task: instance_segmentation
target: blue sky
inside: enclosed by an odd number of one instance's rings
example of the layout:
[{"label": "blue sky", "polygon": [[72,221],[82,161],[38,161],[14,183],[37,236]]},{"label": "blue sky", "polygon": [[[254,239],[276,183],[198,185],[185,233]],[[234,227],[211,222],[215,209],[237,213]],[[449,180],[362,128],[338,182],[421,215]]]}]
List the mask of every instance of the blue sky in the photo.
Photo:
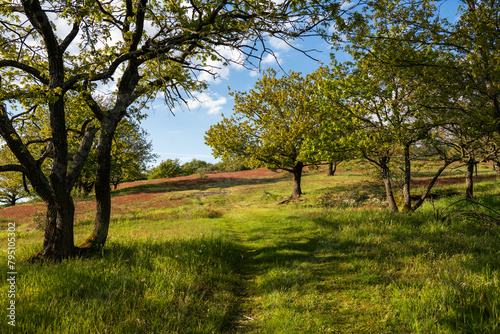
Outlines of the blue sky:
[{"label": "blue sky", "polygon": [[[246,69],[236,65],[231,65],[218,71],[220,76],[215,80],[208,78],[209,88],[198,96],[199,103],[192,102],[190,107],[176,108],[173,115],[160,100],[153,101],[151,109],[147,111],[148,117],[140,123],[149,132],[149,139],[153,144],[153,152],[159,155],[156,164],[167,159],[180,159],[182,164],[195,158],[213,163],[217,161],[211,154],[211,149],[204,144],[204,135],[210,126],[222,120],[221,113],[228,117],[233,111],[233,98],[227,94],[231,91],[245,91],[251,89],[257,79],[262,76],[259,72]],[[260,69],[264,70],[270,67],[280,70],[280,65],[286,72],[291,71],[300,72],[304,74],[311,73],[320,66],[319,62],[312,59],[278,40],[271,40],[269,44],[278,60],[271,56],[264,56]],[[330,64],[331,47],[325,42],[318,38],[309,37],[293,42],[294,46],[304,50],[316,49],[309,54],[324,64]]]},{"label": "blue sky", "polygon": [[[228,116],[232,113],[233,103],[228,87],[233,91],[246,91],[252,88],[256,80],[262,75],[258,72],[245,69],[240,66],[232,65],[218,71],[219,77],[215,80],[205,77],[209,83],[209,89],[198,96],[199,103],[191,103],[191,107],[176,108],[173,112],[175,117],[160,100],[153,101],[151,109],[147,111],[148,118],[142,121],[142,126],[149,132],[149,139],[153,144],[153,150],[159,157],[155,164],[167,159],[180,159],[182,164],[195,158],[213,163],[217,161],[211,154],[211,149],[204,144],[204,135],[211,125],[215,124],[222,119],[221,114]],[[277,39],[270,39],[268,45],[275,54],[277,60],[269,55],[264,57],[260,67],[262,71],[270,67],[277,69],[281,68],[286,72],[291,71],[300,72],[304,74],[311,73],[319,67],[320,63],[308,57]],[[314,52],[309,54],[327,66],[331,63],[332,47],[320,38],[307,37],[293,42],[294,46],[302,50],[318,50]],[[440,5],[440,15],[447,17],[452,21],[457,18],[457,0],[448,0]],[[348,59],[347,55],[337,52],[335,56],[338,61],[344,61]],[[226,55],[230,52],[226,50]]]}]

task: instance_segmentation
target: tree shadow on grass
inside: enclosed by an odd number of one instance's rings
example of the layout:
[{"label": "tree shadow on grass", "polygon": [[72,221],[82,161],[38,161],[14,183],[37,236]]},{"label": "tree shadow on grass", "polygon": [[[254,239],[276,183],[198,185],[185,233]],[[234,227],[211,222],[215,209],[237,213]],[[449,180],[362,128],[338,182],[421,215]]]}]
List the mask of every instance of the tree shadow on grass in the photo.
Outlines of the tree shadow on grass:
[{"label": "tree shadow on grass", "polygon": [[[408,319],[408,325],[414,325],[427,319],[432,324],[421,331],[433,331],[439,328],[457,332],[495,332],[494,328],[498,329],[498,310],[500,293],[493,273],[500,271],[500,260],[497,255],[500,250],[498,229],[486,227],[461,221],[443,225],[439,222],[425,221],[425,216],[398,214],[391,214],[392,219],[380,219],[379,224],[393,224],[392,228],[375,228],[366,223],[366,216],[359,215],[359,219],[350,221],[352,237],[334,238],[342,223],[335,218],[316,218],[316,224],[332,230],[332,236],[323,242],[328,253],[342,255],[329,258],[324,264],[325,276],[329,272],[337,272],[341,275],[350,275],[349,270],[363,274],[356,277],[363,284],[379,284],[392,287],[398,290],[399,300],[393,302],[403,308],[400,312]],[[341,264],[358,263],[358,266],[345,266]]]},{"label": "tree shadow on grass", "polygon": [[231,178],[210,176],[203,178],[181,179],[175,179],[165,180],[164,182],[151,184],[143,184],[126,188],[119,189],[112,192],[112,196],[127,195],[145,193],[159,193],[194,190],[205,190],[216,187],[217,188],[228,188],[241,185],[266,184],[276,183],[288,179],[292,182],[291,177],[287,174],[265,178]]},{"label": "tree shadow on grass", "polygon": [[20,286],[29,284],[21,289],[19,300],[23,305],[18,315],[18,331],[29,333],[85,333],[96,332],[119,333],[199,333],[222,332],[231,327],[238,304],[238,292],[241,288],[237,270],[241,258],[242,248],[235,243],[216,237],[201,237],[192,239],[164,241],[160,242],[131,240],[109,243],[100,255],[89,259],[75,259],[42,266],[25,266],[23,275],[27,277],[33,274],[38,278],[27,283],[19,282]]}]

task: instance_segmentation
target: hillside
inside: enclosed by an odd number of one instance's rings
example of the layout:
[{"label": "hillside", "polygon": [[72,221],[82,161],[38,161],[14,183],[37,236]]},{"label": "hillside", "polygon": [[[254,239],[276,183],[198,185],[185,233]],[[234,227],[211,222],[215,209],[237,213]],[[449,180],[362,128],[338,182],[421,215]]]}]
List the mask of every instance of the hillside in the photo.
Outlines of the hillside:
[{"label": "hillside", "polygon": [[[113,194],[112,222],[108,241],[102,253],[87,259],[73,259],[54,264],[31,264],[25,260],[41,246],[43,233],[32,218],[36,211],[43,211],[42,204],[24,204],[17,207],[0,209],[0,222],[5,229],[9,222],[16,221],[17,331],[28,333],[378,333],[386,332],[497,333],[500,328],[500,288],[498,279],[500,272],[500,226],[459,214],[463,210],[487,211],[483,207],[462,203],[446,208],[463,196],[463,174],[455,170],[445,175],[430,200],[417,212],[409,214],[387,212],[380,182],[369,173],[345,169],[332,177],[325,176],[325,169],[306,171],[303,181],[304,196],[296,200],[287,200],[292,185],[289,173],[275,173],[262,169],[257,170],[136,182],[121,185]],[[475,200],[500,212],[500,188],[494,175],[484,168],[477,179]],[[76,243],[84,239],[92,228],[93,200],[77,200]],[[426,177],[423,173],[415,182],[415,192],[419,193]],[[456,212],[443,221],[436,214],[446,209],[445,214]],[[1,304],[8,305],[7,296],[3,294]],[[2,262],[7,263],[7,253],[2,252]],[[8,282],[3,281],[2,288],[8,289]]]}]

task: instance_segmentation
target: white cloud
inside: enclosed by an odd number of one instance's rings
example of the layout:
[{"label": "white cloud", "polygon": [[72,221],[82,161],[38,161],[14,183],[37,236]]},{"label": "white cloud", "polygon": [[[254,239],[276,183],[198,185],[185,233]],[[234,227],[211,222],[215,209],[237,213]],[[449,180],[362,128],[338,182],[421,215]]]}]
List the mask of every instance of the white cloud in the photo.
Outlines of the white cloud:
[{"label": "white cloud", "polygon": [[260,71],[258,70],[251,70],[249,74],[251,78],[252,77],[256,77],[260,75]]},{"label": "white cloud", "polygon": [[278,63],[282,65],[283,61],[280,56],[280,53],[276,52],[272,53],[274,54],[269,53],[265,55],[262,59],[262,63],[265,64],[274,64]]},{"label": "white cloud", "polygon": [[289,44],[283,40],[275,37],[270,37],[269,40],[269,44],[273,50],[280,50],[284,51],[292,49],[291,48]]},{"label": "white cloud", "polygon": [[217,94],[209,94],[204,92],[202,93],[196,93],[193,99],[188,102],[188,107],[191,109],[203,109],[207,110],[207,114],[214,115],[220,113],[223,107],[227,102],[226,98]]},{"label": "white cloud", "polygon": [[[216,50],[220,57],[225,60],[208,60],[204,69],[207,71],[202,71],[198,77],[199,80],[205,81],[209,83],[220,83],[224,80],[228,79],[232,69],[240,70],[244,69],[244,59],[242,53],[238,50],[226,47],[218,47]],[[226,66],[225,63],[229,63]]]}]

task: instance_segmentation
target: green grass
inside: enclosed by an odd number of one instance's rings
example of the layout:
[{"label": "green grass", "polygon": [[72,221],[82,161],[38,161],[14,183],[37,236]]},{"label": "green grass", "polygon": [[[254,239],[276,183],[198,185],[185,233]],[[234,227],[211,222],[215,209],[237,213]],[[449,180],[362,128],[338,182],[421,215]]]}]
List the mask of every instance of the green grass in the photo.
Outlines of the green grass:
[{"label": "green grass", "polygon": [[[281,176],[272,182],[241,182],[221,188],[178,190],[172,195],[158,192],[176,205],[154,205],[150,209],[120,210],[112,223],[108,242],[102,253],[87,259],[70,259],[57,264],[34,265],[23,260],[35,251],[42,237],[42,231],[18,228],[17,245],[16,326],[20,333],[500,333],[500,231],[498,226],[456,215],[445,221],[436,219],[436,213],[459,199],[460,195],[448,196],[460,187],[453,185],[438,190],[444,195],[411,214],[394,214],[382,209],[384,204],[373,199],[379,197],[380,189],[366,174],[352,173],[339,174],[333,178],[309,171],[303,179],[303,199],[283,205],[276,204],[291,192],[291,182]],[[499,211],[500,187],[495,179],[477,184],[477,202]],[[91,220],[76,222],[77,240],[84,238],[91,228]],[[452,208],[488,212],[481,206],[459,203]],[[0,305],[8,305],[7,295],[2,293]],[[9,330],[3,315],[2,333]],[[6,253],[2,252],[1,263],[6,263]],[[2,280],[2,289],[8,290],[7,282]]]}]

